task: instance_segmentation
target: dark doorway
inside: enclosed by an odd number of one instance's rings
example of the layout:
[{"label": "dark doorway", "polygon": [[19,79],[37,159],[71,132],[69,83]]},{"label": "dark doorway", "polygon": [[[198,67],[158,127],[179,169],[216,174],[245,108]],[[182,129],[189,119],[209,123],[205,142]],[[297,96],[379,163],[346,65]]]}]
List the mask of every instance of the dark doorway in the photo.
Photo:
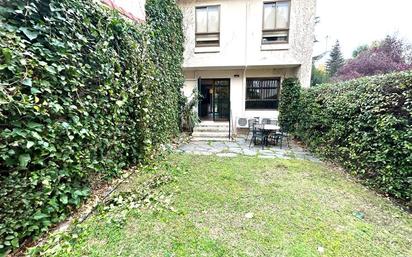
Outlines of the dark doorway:
[{"label": "dark doorway", "polygon": [[199,79],[199,91],[200,95],[199,106],[199,116],[201,120],[220,121],[229,121],[230,115],[230,79]]}]

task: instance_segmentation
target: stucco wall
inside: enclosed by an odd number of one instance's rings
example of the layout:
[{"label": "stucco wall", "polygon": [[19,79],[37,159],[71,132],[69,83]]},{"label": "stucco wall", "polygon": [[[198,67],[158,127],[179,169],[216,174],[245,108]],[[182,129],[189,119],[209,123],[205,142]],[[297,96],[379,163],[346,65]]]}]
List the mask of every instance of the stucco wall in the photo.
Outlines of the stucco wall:
[{"label": "stucco wall", "polygon": [[[184,14],[185,34],[186,38],[184,66],[185,70],[214,69],[242,69],[246,67],[251,68],[288,68],[297,67],[298,71],[296,74],[304,87],[308,87],[310,83],[311,62],[314,36],[315,4],[316,0],[291,0],[290,33],[289,43],[266,46],[261,46],[262,28],[263,0],[178,0]],[[221,35],[220,48],[195,48],[195,7],[203,5],[220,5],[221,21],[220,31]]]}]

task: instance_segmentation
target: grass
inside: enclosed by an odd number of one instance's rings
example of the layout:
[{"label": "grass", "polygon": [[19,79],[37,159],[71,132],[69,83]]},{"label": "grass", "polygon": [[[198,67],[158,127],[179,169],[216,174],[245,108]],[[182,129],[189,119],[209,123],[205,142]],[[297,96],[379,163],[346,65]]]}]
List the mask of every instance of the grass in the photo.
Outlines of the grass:
[{"label": "grass", "polygon": [[[224,158],[213,156],[171,155],[165,162],[169,164],[161,167],[154,171],[138,176],[122,188],[123,192],[138,187],[146,180],[157,174],[169,174],[175,179],[171,182],[160,186],[153,191],[152,203],[134,209],[114,208],[95,216],[86,222],[82,231],[68,242],[60,239],[58,244],[71,246],[52,252],[57,256],[323,256],[412,256],[412,222],[411,215],[401,210],[389,201],[353,181],[343,174],[323,164],[296,160],[271,160],[248,157]],[[44,249],[55,247],[56,241],[48,243]],[[247,218],[250,214],[254,214],[252,218]]]}]

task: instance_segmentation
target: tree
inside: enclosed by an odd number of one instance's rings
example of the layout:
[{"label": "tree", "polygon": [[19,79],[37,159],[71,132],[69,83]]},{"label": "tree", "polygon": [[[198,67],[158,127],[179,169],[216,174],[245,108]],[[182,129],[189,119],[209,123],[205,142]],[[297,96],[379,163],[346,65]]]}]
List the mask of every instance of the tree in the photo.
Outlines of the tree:
[{"label": "tree", "polygon": [[194,127],[199,123],[199,119],[198,114],[194,109],[198,104],[199,99],[199,95],[196,87],[195,89],[193,89],[191,97],[187,97],[182,94],[181,97],[179,105],[180,105],[180,109],[179,113],[180,119],[180,130],[183,131],[193,132]]},{"label": "tree", "polygon": [[354,51],[353,50],[352,57],[355,58],[361,54],[363,52],[368,50],[369,48],[369,46],[365,44],[366,45],[362,45],[358,46]]},{"label": "tree", "polygon": [[[323,58],[328,54],[328,50],[318,55],[314,56],[313,55],[312,62],[311,84],[312,87],[321,84],[326,83],[329,81],[329,77],[325,69],[323,63],[321,68],[316,66],[316,62],[317,62]],[[320,22],[320,17],[315,17],[315,25],[319,24]],[[313,42],[317,43],[320,42],[315,37],[315,41]]]},{"label": "tree", "polygon": [[315,86],[326,83],[329,81],[329,77],[325,69],[317,68],[313,63],[312,68],[311,85],[312,87]]},{"label": "tree", "polygon": [[366,50],[360,53],[354,58],[348,61],[344,66],[340,68],[334,79],[335,80],[347,80],[365,76],[368,76],[387,73],[412,69],[411,57],[412,55],[410,51],[411,46],[396,36],[387,36],[385,39],[371,46]]},{"label": "tree", "polygon": [[326,65],[328,74],[331,77],[335,76],[335,75],[340,68],[344,65],[345,61],[343,57],[343,55],[340,48],[340,44],[338,40],[337,40],[330,54],[330,59],[328,60]]}]

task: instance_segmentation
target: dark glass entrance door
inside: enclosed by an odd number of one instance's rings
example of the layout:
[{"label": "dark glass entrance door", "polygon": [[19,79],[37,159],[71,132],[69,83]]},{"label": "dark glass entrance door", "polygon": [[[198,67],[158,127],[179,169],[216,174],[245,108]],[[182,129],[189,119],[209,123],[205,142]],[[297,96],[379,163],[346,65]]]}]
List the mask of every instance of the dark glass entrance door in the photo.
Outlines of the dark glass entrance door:
[{"label": "dark glass entrance door", "polygon": [[230,117],[230,79],[202,79],[198,81],[200,85],[199,90],[201,97],[199,101],[199,116],[202,120],[225,121],[229,121]]},{"label": "dark glass entrance door", "polygon": [[229,87],[230,81],[228,80],[215,80],[213,102],[213,107],[214,111],[213,113],[215,122],[216,121],[229,121],[230,111],[230,91]]}]

